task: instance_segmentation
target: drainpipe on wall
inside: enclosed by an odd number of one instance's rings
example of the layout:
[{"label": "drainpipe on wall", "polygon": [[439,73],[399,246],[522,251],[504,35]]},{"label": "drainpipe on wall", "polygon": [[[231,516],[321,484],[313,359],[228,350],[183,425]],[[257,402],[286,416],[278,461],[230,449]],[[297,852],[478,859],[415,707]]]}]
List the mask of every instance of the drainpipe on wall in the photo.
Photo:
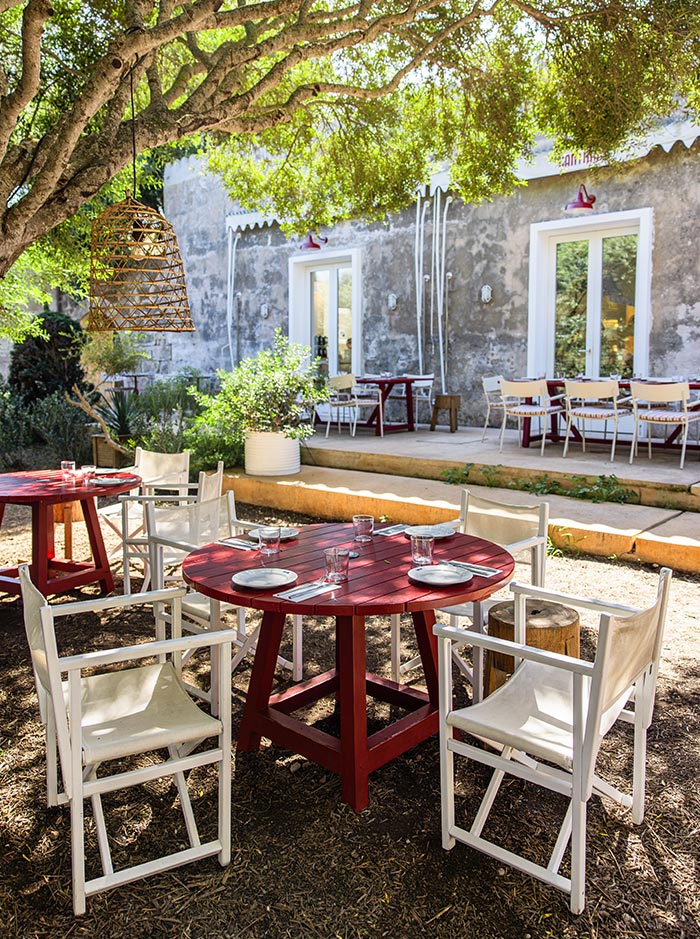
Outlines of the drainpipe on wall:
[{"label": "drainpipe on wall", "polygon": [[236,230],[234,235],[233,229],[229,228],[228,233],[228,261],[227,284],[227,300],[226,321],[229,356],[231,370],[233,371],[238,363],[238,322],[239,316],[237,303],[236,342],[236,355],[234,358],[233,325],[233,307],[236,302],[236,296],[234,292],[235,282],[235,267],[236,247],[241,235],[240,229]]}]

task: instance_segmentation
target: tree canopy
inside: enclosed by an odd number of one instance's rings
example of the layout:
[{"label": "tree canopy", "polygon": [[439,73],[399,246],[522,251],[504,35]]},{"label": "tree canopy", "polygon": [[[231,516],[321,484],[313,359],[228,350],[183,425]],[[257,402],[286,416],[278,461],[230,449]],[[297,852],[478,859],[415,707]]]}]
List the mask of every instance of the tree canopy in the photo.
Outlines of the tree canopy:
[{"label": "tree canopy", "polygon": [[212,165],[224,174],[232,194],[247,206],[270,211],[295,230],[326,225],[355,213],[375,219],[408,203],[436,161],[450,160],[454,187],[467,199],[481,198],[512,186],[514,161],[530,148],[536,130],[552,134],[562,145],[608,155],[661,116],[679,108],[698,113],[700,0],[321,0],[197,0],[181,5],[169,0],[92,0],[0,0],[0,311],[0,332],[16,338],[26,326],[19,300],[49,284],[79,291],[84,284],[90,218],[105,205],[122,197],[130,176],[132,145],[157,169],[173,143],[213,151]]}]

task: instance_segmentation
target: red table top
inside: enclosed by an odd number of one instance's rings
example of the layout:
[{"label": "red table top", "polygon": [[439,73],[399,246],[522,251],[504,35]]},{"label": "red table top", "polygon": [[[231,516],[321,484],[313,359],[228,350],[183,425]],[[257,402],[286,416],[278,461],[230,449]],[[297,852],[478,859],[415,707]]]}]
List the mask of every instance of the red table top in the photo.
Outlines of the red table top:
[{"label": "red table top", "polygon": [[116,472],[109,477],[124,478],[124,485],[100,485],[99,478],[87,485],[64,483],[60,470],[34,470],[34,471],[0,474],[0,503],[28,505],[44,502],[50,504],[77,501],[98,496],[115,496],[129,491],[140,486],[142,480],[133,474]]},{"label": "red table top", "polygon": [[417,381],[421,380],[421,376],[368,376],[366,377],[358,377],[355,382],[359,383],[372,384],[389,386],[398,384],[409,385]]},{"label": "red table top", "polygon": [[[256,552],[240,551],[220,544],[209,544],[191,553],[183,562],[184,579],[203,594],[212,598],[265,611],[336,616],[373,615],[422,611],[488,597],[511,579],[514,566],[513,557],[502,548],[485,540],[458,533],[449,538],[435,539],[434,561],[463,560],[500,568],[504,574],[489,578],[475,576],[465,584],[436,588],[411,584],[406,574],[412,566],[409,541],[403,533],[393,536],[376,535],[371,543],[363,544],[353,543],[353,526],[347,522],[304,526],[297,539],[282,543],[279,554],[264,558]],[[350,559],[350,580],[332,591],[301,602],[284,601],[272,595],[287,588],[262,591],[239,588],[232,584],[230,576],[239,571],[262,566],[289,569],[298,573],[297,585],[319,579],[324,573],[324,548],[343,545],[358,551],[359,557]]]}]

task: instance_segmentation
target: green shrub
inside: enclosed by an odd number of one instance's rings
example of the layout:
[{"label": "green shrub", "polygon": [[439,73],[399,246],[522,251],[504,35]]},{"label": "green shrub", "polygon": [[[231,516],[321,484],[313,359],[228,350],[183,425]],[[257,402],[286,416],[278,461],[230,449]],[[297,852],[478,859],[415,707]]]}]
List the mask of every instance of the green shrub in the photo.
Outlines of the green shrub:
[{"label": "green shrub", "polygon": [[77,465],[92,462],[92,452],[88,418],[83,411],[69,404],[65,399],[63,392],[56,392],[35,402],[31,409],[31,425],[35,433],[47,446],[50,460],[57,465],[64,459],[74,460]]},{"label": "green shrub", "polygon": [[19,468],[24,465],[23,452],[32,442],[31,410],[22,397],[14,393],[4,385],[0,385],[0,463],[4,469]]},{"label": "green shrub", "polygon": [[13,391],[32,401],[51,395],[58,391],[69,391],[75,384],[85,389],[85,373],[80,361],[81,348],[84,341],[84,334],[80,325],[61,313],[47,311],[41,315],[41,327],[43,335],[31,336],[13,347],[11,351],[8,384]]}]

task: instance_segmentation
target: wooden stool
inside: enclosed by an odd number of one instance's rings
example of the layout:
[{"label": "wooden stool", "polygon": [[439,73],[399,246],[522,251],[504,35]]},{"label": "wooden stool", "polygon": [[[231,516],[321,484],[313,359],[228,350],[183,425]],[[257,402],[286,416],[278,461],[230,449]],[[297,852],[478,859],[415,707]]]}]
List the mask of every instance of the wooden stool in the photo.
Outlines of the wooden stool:
[{"label": "wooden stool", "polygon": [[440,410],[449,410],[449,418],[450,432],[453,433],[458,429],[458,413],[461,401],[461,396],[454,394],[436,394],[432,412],[430,430],[434,431],[436,426]]},{"label": "wooden stool", "polygon": [[[527,615],[526,632],[526,644],[541,649],[579,658],[580,644],[580,625],[577,611],[561,604],[529,598],[526,602]],[[514,671],[514,660],[512,656],[487,651],[485,657],[484,680],[485,695],[492,694]],[[514,602],[506,601],[494,605],[488,612],[488,632],[490,636],[514,641]]]},{"label": "wooden stool", "polygon": [[79,501],[54,504],[53,509],[54,523],[62,523],[64,526],[64,557],[71,560],[73,555],[72,534],[72,523],[83,520],[81,505]]}]

